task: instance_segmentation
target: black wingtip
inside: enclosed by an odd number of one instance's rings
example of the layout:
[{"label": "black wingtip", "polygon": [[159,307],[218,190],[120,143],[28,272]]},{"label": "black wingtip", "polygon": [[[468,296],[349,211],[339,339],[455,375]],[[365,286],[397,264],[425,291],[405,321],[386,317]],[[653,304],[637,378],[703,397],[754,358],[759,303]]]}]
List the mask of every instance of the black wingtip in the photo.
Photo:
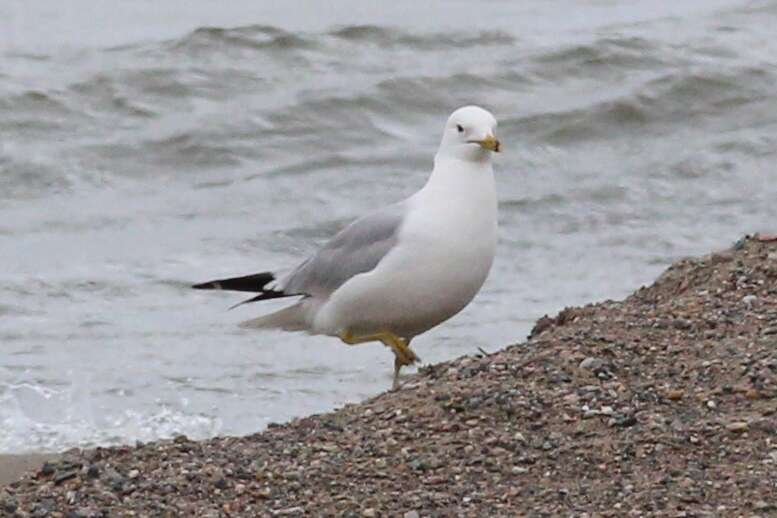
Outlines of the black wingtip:
[{"label": "black wingtip", "polygon": [[248,299],[237,303],[228,308],[229,311],[245,304],[266,300],[278,298],[283,298],[293,296],[297,296],[293,294],[287,294],[280,291],[266,291],[259,294],[254,297]]},{"label": "black wingtip", "polygon": [[214,279],[210,281],[193,285],[192,289],[211,290],[242,291],[248,292],[259,293],[266,291],[265,286],[276,278],[271,272],[261,272],[263,273],[254,274],[238,277],[218,279]]},{"label": "black wingtip", "polygon": [[214,281],[204,282],[206,283],[195,284],[190,287],[193,289],[204,290],[221,289],[220,283]]}]

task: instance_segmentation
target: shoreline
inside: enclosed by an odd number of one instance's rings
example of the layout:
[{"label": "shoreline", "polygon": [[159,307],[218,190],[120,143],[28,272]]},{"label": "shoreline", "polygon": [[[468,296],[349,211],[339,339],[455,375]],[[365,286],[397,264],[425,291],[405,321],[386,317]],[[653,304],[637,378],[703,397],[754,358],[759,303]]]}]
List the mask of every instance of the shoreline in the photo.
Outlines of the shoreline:
[{"label": "shoreline", "polygon": [[22,453],[20,454],[0,454],[0,487],[15,481],[22,477],[25,473],[39,470],[44,463],[48,461],[54,461],[60,457],[60,454],[48,453]]},{"label": "shoreline", "polygon": [[731,249],[699,258],[677,261],[651,285],[641,288],[625,299],[565,309],[555,316],[540,318],[527,340],[486,355],[468,356],[419,369],[401,388],[330,412],[270,425],[265,431],[247,436],[192,441],[184,436],[132,446],[67,451],[36,472],[46,455],[0,456],[0,465],[31,467],[21,479],[0,488],[0,509],[20,518],[38,512],[74,512],[85,518],[130,511],[136,515],[249,516],[405,516],[576,516],[584,511],[597,516],[766,516],[777,511],[773,496],[777,483],[777,236],[757,236],[741,239]]}]

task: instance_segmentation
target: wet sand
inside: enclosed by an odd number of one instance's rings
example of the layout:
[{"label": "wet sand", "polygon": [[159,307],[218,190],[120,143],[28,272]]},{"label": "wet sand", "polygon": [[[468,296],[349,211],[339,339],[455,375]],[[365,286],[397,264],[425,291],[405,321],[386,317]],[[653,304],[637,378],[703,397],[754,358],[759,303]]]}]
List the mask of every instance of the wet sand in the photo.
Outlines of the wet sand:
[{"label": "wet sand", "polygon": [[57,459],[58,455],[54,454],[0,454],[0,486],[10,483],[20,478],[24,473],[39,469],[45,461]]}]

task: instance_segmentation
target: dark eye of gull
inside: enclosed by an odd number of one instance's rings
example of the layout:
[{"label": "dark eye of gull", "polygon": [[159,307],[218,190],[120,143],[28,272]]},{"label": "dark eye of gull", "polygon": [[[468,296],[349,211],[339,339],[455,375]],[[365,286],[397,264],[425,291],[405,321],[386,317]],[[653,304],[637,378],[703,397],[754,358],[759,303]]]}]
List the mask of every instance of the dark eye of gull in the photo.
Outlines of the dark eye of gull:
[{"label": "dark eye of gull", "polygon": [[465,130],[464,129],[461,125],[457,124],[456,126],[459,133],[461,133]]}]

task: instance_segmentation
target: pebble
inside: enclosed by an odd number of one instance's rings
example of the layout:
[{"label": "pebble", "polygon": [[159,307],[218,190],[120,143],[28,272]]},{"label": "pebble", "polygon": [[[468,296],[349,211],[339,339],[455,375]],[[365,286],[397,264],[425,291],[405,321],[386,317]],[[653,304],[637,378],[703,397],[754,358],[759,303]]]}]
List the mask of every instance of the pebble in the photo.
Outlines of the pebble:
[{"label": "pebble", "polygon": [[273,512],[273,515],[278,516],[283,516],[298,515],[304,514],[304,508],[300,506],[296,506],[278,510]]},{"label": "pebble", "polygon": [[748,423],[743,421],[736,421],[738,422],[733,422],[727,425],[727,429],[732,432],[741,433],[747,431],[749,427]]},{"label": "pebble", "polygon": [[667,391],[666,395],[667,399],[674,401],[677,401],[683,398],[685,392],[679,389],[673,389],[668,391]]},{"label": "pebble", "polygon": [[10,514],[14,513],[18,509],[18,504],[14,498],[10,497],[6,497],[8,498],[3,499],[0,505],[0,509],[1,509]]},{"label": "pebble", "polygon": [[579,363],[579,368],[585,370],[597,370],[603,367],[604,363],[601,359],[594,357],[587,357]]},{"label": "pebble", "polygon": [[99,477],[100,471],[98,466],[94,464],[91,464],[87,470],[86,474],[89,479],[94,479]]},{"label": "pebble", "polygon": [[420,516],[418,512],[414,510],[410,510],[412,511],[408,511],[403,514],[403,518],[420,518]]}]

